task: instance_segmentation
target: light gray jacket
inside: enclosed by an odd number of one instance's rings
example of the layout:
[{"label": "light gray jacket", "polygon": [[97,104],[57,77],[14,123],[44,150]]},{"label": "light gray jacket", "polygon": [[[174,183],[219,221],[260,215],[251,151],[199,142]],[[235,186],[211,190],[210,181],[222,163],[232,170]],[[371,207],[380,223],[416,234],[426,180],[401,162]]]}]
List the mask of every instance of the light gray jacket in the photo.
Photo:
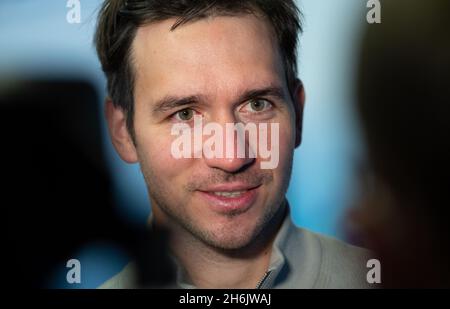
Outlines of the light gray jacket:
[{"label": "light gray jacket", "polygon": [[[366,266],[368,260],[372,258],[371,253],[364,249],[346,244],[338,240],[315,233],[297,227],[293,224],[289,215],[287,215],[276,237],[273,247],[269,269],[257,288],[334,288],[375,288],[376,286],[369,284],[365,278],[369,270]],[[137,288],[134,281],[134,264],[130,263],[121,271],[98,288],[105,289]],[[196,288],[188,284],[179,276],[177,288]],[[178,273],[182,273],[179,269]]]}]

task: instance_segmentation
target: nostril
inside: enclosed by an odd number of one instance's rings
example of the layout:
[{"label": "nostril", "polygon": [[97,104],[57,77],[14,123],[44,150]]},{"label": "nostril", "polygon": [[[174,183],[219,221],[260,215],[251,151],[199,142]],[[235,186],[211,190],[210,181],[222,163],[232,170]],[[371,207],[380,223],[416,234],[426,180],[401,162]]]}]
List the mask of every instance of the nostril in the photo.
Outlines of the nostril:
[{"label": "nostril", "polygon": [[211,159],[205,159],[206,164],[210,167],[213,168],[219,169],[228,173],[238,173],[243,171],[250,167],[255,162],[255,158],[215,158]]}]

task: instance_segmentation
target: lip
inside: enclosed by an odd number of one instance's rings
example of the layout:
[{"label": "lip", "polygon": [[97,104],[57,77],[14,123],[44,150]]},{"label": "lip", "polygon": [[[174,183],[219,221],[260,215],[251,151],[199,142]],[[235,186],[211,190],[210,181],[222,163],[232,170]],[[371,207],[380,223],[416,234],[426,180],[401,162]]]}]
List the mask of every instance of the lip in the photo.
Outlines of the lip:
[{"label": "lip", "polygon": [[[228,184],[223,184],[211,186],[205,189],[199,190],[197,191],[201,197],[208,205],[214,211],[221,214],[242,213],[248,210],[254,203],[258,195],[258,190],[261,185],[254,186],[240,183],[226,183]],[[247,191],[235,197],[228,197],[215,195],[213,192],[232,192],[235,191]]]}]

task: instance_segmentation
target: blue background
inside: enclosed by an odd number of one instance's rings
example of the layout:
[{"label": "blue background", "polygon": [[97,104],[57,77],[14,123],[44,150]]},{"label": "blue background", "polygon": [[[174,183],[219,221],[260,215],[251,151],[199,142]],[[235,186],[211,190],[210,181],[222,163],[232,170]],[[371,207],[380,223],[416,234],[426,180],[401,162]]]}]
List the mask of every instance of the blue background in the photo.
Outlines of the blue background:
[{"label": "blue background", "polygon": [[[354,175],[354,168],[361,151],[359,131],[352,109],[354,68],[359,35],[365,24],[366,0],[302,0],[297,1],[304,15],[304,33],[300,40],[299,57],[299,74],[305,85],[307,97],[305,110],[303,143],[295,154],[294,170],[288,196],[292,209],[292,215],[296,224],[318,232],[344,239],[345,214],[357,191],[357,185]],[[64,0],[16,1],[3,1],[0,5],[0,77],[29,76],[66,76],[86,78],[96,85],[100,94],[105,95],[105,81],[91,41],[101,0],[81,0],[81,24],[69,24],[66,20],[68,9]],[[114,151],[108,139],[104,122],[101,117],[105,138],[104,146],[116,187],[118,212],[132,224],[143,224],[150,211],[145,185],[138,166],[124,164]],[[127,261],[126,255],[111,244],[93,242],[69,258],[78,258],[82,266],[82,283],[73,285],[65,283],[66,265],[57,265],[55,273],[50,276],[50,287],[91,288],[95,287],[120,270]]]}]

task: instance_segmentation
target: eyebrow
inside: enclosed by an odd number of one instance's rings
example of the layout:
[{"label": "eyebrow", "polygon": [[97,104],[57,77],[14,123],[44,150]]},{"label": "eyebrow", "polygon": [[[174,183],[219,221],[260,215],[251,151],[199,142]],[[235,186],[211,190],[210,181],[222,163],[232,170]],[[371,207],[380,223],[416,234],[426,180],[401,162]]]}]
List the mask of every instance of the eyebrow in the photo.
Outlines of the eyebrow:
[{"label": "eyebrow", "polygon": [[[184,97],[180,97],[174,96],[169,95],[157,101],[153,110],[154,113],[163,113],[177,108],[186,107],[190,105],[197,104],[207,101],[205,95],[193,95]],[[272,86],[257,89],[253,89],[245,91],[242,95],[240,95],[237,101],[238,104],[255,99],[265,97],[272,97],[280,100],[285,102],[286,98],[285,93],[282,87]]]},{"label": "eyebrow", "polygon": [[263,88],[259,89],[255,89],[247,91],[242,95],[240,97],[238,100],[239,103],[241,103],[254,99],[265,97],[272,97],[278,99],[285,102],[286,98],[285,93],[282,87],[271,86]]},{"label": "eyebrow", "polygon": [[177,108],[194,104],[203,101],[203,97],[198,95],[195,95],[186,97],[167,96],[157,102],[154,107],[153,110],[154,113],[163,113],[174,109]]}]

